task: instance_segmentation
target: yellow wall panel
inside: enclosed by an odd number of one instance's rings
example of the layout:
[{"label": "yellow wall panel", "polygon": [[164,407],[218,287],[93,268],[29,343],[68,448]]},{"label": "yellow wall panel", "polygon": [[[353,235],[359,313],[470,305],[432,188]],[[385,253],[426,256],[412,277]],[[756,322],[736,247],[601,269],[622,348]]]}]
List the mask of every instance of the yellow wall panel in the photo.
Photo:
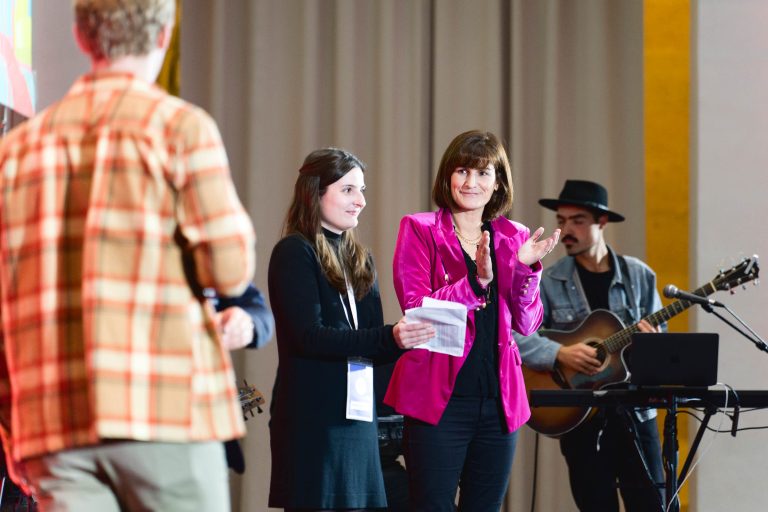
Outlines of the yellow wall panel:
[{"label": "yellow wall panel", "polygon": [[[646,228],[646,260],[657,273],[659,286],[673,282],[682,289],[689,289],[689,155],[690,97],[690,31],[691,9],[690,0],[644,0],[644,109]],[[678,416],[678,431],[680,446],[680,461],[684,460],[689,446],[689,428],[684,416]],[[673,331],[688,331],[688,315],[684,313],[672,319],[668,328]],[[681,512],[688,509],[688,493],[686,487],[681,494]],[[664,414],[660,414],[659,428],[663,428]]]}]

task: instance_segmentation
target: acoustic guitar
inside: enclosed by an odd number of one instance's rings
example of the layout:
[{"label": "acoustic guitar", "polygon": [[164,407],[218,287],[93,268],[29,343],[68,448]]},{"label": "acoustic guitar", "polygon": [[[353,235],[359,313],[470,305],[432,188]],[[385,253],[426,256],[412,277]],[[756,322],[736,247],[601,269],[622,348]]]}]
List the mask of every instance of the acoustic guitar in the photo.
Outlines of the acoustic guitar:
[{"label": "acoustic guitar", "polygon": [[[523,374],[528,395],[533,390],[550,390],[567,389],[596,390],[628,381],[629,376],[624,355],[625,350],[631,343],[631,335],[639,330],[636,323],[626,328],[616,315],[606,310],[595,310],[574,331],[540,330],[539,334],[567,346],[579,343],[586,343],[596,349],[598,358],[602,363],[598,372],[591,376],[557,366],[554,371],[538,371],[523,365]],[[540,433],[554,437],[560,436],[575,428],[596,413],[593,407],[533,407],[528,426]],[[693,291],[695,295],[706,297],[717,291],[729,290],[733,293],[735,287],[757,279],[759,272],[757,256],[745,259],[729,270],[720,272],[712,281]],[[694,304],[681,298],[644,318],[647,322],[656,327],[688,309]]]}]

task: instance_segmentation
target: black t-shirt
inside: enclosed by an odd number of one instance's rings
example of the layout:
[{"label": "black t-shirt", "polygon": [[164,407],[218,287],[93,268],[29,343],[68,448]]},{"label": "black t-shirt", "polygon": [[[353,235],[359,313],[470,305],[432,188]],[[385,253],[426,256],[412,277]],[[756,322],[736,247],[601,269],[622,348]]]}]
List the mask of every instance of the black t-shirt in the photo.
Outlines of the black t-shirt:
[{"label": "black t-shirt", "polygon": [[599,309],[610,310],[609,301],[609,291],[611,283],[613,279],[615,270],[611,269],[605,272],[591,272],[577,263],[576,265],[580,281],[590,307],[593,310]]}]

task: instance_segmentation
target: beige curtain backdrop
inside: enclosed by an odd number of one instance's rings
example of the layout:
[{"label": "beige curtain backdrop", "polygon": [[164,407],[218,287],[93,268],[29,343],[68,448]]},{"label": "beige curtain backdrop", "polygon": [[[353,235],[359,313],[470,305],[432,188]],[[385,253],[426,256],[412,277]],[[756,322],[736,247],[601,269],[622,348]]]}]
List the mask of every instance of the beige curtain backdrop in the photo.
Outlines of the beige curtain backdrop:
[{"label": "beige curtain backdrop", "polygon": [[[454,135],[471,128],[489,129],[504,138],[512,159],[516,199],[512,217],[534,228],[543,224],[551,233],[555,216],[537,205],[538,198],[557,196],[565,178],[591,178],[608,186],[612,206],[629,218],[620,228],[611,227],[608,236],[621,252],[644,256],[642,101],[642,0],[244,0],[185,0],[182,24],[182,96],[208,109],[220,123],[241,197],[251,213],[259,236],[257,285],[266,292],[266,271],[270,253],[279,236],[298,168],[308,151],[328,144],[348,148],[367,162],[368,205],[361,218],[361,234],[376,256],[387,321],[394,322],[401,316],[391,286],[391,260],[399,219],[406,213],[430,209],[431,180],[444,149]],[[536,475],[533,433],[525,426],[521,431],[505,510],[530,510],[533,479],[539,477],[535,511],[573,511],[566,473],[556,440],[540,439]],[[248,437],[243,441],[248,468],[244,478],[233,478],[234,511],[266,511],[270,464],[268,412],[248,421]],[[238,374],[270,397],[277,364],[275,341],[265,349],[236,354]],[[562,255],[559,249],[548,262]]]}]

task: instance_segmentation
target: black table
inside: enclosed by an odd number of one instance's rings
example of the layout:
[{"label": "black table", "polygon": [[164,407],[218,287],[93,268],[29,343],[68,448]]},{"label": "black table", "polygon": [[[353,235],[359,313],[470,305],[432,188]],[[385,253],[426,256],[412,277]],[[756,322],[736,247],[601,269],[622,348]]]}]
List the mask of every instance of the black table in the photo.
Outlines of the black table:
[{"label": "black table", "polygon": [[[595,407],[651,407],[667,409],[667,415],[665,420],[662,450],[665,458],[666,485],[665,510],[679,512],[679,500],[674,499],[678,489],[678,482],[684,480],[689,470],[693,457],[711,417],[720,408],[726,407],[733,410],[731,435],[735,436],[737,431],[739,409],[743,407],[756,408],[768,408],[768,390],[712,390],[708,388],[680,387],[646,387],[637,389],[597,390],[530,390],[529,402],[532,407],[561,407],[568,406]],[[678,442],[677,437],[677,412],[679,407],[690,408],[704,408],[705,416],[700,425],[682,469],[678,476],[677,469]]]}]

